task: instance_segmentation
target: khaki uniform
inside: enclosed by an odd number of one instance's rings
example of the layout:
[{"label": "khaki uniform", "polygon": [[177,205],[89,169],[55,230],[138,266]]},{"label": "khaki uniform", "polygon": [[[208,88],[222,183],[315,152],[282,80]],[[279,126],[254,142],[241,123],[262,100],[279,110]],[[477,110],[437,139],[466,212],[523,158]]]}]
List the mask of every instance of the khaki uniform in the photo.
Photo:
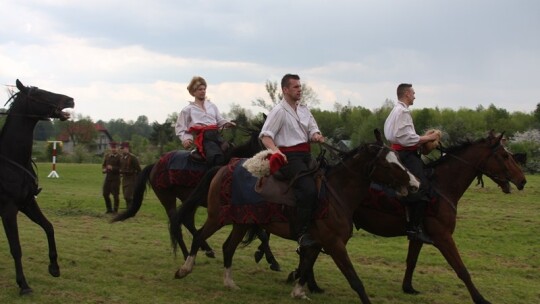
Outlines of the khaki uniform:
[{"label": "khaki uniform", "polygon": [[[102,165],[102,171],[105,175],[105,177],[102,189],[102,194],[105,200],[106,207],[107,213],[116,212],[118,211],[119,201],[120,177],[120,154],[116,152],[114,153],[110,152],[110,153],[105,154]],[[110,194],[112,194],[114,202],[114,210],[111,204]]]},{"label": "khaki uniform", "polygon": [[141,169],[138,159],[134,154],[128,152],[121,155],[120,162],[120,173],[122,176],[122,189],[124,198],[126,202],[126,208],[130,209],[129,208],[132,202],[137,176]]}]

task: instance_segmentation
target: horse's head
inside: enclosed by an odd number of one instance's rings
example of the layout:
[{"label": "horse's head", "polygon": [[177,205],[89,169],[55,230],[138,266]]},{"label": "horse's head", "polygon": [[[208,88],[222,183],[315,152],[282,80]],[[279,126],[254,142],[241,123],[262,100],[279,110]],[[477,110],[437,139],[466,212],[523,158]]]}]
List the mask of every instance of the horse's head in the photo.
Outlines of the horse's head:
[{"label": "horse's head", "polygon": [[9,110],[10,114],[13,114],[21,116],[33,117],[41,119],[56,118],[62,120],[66,120],[71,116],[62,110],[74,107],[74,101],[71,97],[51,92],[35,87],[30,87],[24,86],[17,78],[16,85],[19,90],[17,97],[13,102]]},{"label": "horse's head", "polygon": [[492,129],[485,140],[478,141],[478,146],[483,148],[484,152],[482,157],[478,163],[478,168],[482,173],[490,178],[499,185],[504,193],[510,193],[511,191],[510,183],[513,183],[519,190],[523,189],[526,183],[526,179],[520,167],[501,142],[504,132],[497,136],[494,133]]},{"label": "horse's head", "polygon": [[357,163],[358,169],[366,173],[371,181],[380,184],[389,186],[396,191],[399,196],[406,196],[409,191],[414,192],[418,190],[420,184],[417,178],[406,169],[401,162],[396,152],[392,150],[383,143],[380,131],[376,128],[375,132],[376,142],[360,146],[352,157],[353,161]]}]

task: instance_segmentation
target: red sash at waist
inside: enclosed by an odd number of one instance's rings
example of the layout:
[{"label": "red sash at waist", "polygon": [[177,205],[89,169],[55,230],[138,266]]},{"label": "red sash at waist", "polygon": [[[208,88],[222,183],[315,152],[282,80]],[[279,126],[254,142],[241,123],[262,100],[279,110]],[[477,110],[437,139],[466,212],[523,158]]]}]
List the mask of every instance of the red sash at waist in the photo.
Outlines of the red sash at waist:
[{"label": "red sash at waist", "polygon": [[199,153],[205,158],[204,150],[203,146],[204,132],[208,130],[218,130],[218,126],[216,125],[200,126],[202,125],[195,125],[191,127],[190,127],[188,131],[189,132],[193,134],[194,133],[198,133],[196,137],[195,136],[194,144],[196,147]]},{"label": "red sash at waist", "polygon": [[398,151],[415,151],[419,148],[418,147],[417,145],[408,147],[403,146],[399,144],[392,144],[391,147],[393,150]]},{"label": "red sash at waist", "polygon": [[279,150],[284,153],[291,152],[310,152],[310,144],[308,143],[302,143],[297,145],[288,147],[279,147]]}]

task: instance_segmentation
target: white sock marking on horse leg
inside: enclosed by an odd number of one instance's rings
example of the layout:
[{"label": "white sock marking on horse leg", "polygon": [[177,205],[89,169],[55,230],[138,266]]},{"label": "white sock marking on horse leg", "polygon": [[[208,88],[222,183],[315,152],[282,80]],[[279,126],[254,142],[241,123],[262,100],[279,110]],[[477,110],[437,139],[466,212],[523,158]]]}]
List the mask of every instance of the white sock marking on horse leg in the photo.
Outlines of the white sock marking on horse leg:
[{"label": "white sock marking on horse leg", "polygon": [[303,287],[297,282],[293,288],[293,289],[290,294],[292,298],[298,299],[302,299],[311,301],[311,299],[307,296]]},{"label": "white sock marking on horse leg", "polygon": [[195,261],[195,256],[190,256],[192,255],[188,256],[184,264],[179,270],[181,277],[187,276],[190,272],[191,274]]},{"label": "white sock marking on horse leg", "polygon": [[232,277],[232,268],[228,267],[230,268],[225,268],[224,273],[224,286],[230,289],[238,290],[239,288],[234,281]]}]

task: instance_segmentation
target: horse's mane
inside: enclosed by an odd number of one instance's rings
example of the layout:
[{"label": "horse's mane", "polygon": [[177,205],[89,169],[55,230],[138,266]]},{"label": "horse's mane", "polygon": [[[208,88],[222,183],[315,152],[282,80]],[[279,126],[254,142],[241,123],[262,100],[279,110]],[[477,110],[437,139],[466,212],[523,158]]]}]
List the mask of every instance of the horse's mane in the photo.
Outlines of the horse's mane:
[{"label": "horse's mane", "polygon": [[479,138],[481,139],[473,140],[475,141],[468,139],[461,140],[454,144],[448,147],[443,147],[438,150],[443,154],[440,158],[439,158],[431,162],[426,165],[428,167],[435,167],[439,165],[445,161],[450,158],[450,154],[455,154],[469,147],[474,144],[486,142],[487,138]]}]

